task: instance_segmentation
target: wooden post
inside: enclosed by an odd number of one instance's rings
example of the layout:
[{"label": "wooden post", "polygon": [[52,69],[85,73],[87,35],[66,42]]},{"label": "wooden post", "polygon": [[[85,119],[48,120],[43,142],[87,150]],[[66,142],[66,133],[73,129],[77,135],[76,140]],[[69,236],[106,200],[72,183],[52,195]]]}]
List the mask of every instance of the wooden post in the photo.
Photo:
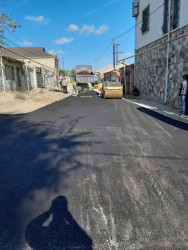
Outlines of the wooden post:
[{"label": "wooden post", "polygon": [[4,71],[3,59],[1,55],[1,67],[2,73],[2,77],[3,89],[5,93],[6,91],[5,84]]},{"label": "wooden post", "polygon": [[36,67],[34,65],[33,70],[34,84],[34,88],[37,89],[37,76]]}]

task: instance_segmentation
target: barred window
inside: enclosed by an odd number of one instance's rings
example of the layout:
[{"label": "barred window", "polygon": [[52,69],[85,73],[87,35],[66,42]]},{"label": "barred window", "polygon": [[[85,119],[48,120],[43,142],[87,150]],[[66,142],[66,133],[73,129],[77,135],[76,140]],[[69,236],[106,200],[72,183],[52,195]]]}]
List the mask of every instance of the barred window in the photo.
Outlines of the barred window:
[{"label": "barred window", "polygon": [[[179,21],[180,5],[180,0],[171,0],[171,12],[170,17],[171,21],[170,26],[170,30],[172,30],[176,29],[179,25]],[[163,24],[162,28],[163,34],[166,34],[168,31],[168,16],[169,16],[168,12],[169,0],[164,0],[164,5]]]},{"label": "barred window", "polygon": [[5,65],[5,70],[6,80],[12,80],[13,82],[14,78],[14,70],[13,66]]},{"label": "barred window", "polygon": [[149,31],[149,5],[142,13],[142,33],[144,33],[148,31]]}]

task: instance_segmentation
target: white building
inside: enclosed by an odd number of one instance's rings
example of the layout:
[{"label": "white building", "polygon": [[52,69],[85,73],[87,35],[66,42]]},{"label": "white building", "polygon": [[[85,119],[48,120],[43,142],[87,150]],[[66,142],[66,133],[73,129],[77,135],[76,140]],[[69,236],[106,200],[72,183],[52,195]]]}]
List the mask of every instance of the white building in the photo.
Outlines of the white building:
[{"label": "white building", "polygon": [[27,89],[26,82],[26,74],[24,62],[19,61],[12,58],[2,56],[0,59],[1,63],[0,64],[1,65],[0,70],[0,91],[14,91],[18,89]]},{"label": "white building", "polygon": [[[38,84],[42,84],[45,88],[46,85],[56,85],[58,80],[58,61],[56,57],[51,55],[51,54],[46,53],[44,48],[42,47],[9,47],[2,50],[2,57],[6,57],[14,59],[23,63],[24,63],[26,72],[26,83],[25,85],[27,89],[37,88]],[[6,69],[4,69],[5,73],[5,81],[6,79]]]},{"label": "white building", "polygon": [[[178,94],[178,88],[182,78],[181,78],[183,74],[188,73],[188,36],[186,36],[169,43],[169,53],[167,49],[168,45],[164,45],[136,56],[135,61],[135,85],[139,88],[141,96],[150,99],[161,102],[166,102],[171,105],[178,106],[180,105]],[[181,35],[188,32],[188,17],[187,13],[188,7],[188,0],[159,0],[155,1],[147,0],[135,0],[133,3],[133,15],[135,18],[135,53],[139,53],[170,40],[177,38]],[[170,29],[169,36],[168,38],[169,10],[170,5]],[[168,77],[165,76],[167,72]],[[169,59],[167,64],[167,58]]]}]

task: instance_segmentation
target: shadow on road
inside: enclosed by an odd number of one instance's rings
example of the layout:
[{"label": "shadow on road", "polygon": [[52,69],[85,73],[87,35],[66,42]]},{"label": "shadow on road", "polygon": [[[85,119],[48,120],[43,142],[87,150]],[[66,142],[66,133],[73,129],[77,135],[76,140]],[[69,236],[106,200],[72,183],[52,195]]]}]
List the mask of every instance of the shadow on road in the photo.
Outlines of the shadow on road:
[{"label": "shadow on road", "polygon": [[185,123],[177,120],[175,120],[171,118],[170,118],[158,113],[143,107],[139,107],[136,109],[150,116],[170,125],[183,130],[188,131],[188,124]]},{"label": "shadow on road", "polygon": [[[88,250],[92,250],[92,241],[88,235],[82,229],[77,223],[74,219],[71,214],[68,210],[68,203],[66,197],[60,196],[53,200],[51,208],[31,221],[28,225],[26,229],[25,237],[30,246],[34,249],[41,250],[48,250],[55,249],[53,250],[66,249],[78,249],[82,250],[86,249]],[[49,218],[51,220],[48,222]]]},{"label": "shadow on road", "polygon": [[[74,132],[74,128],[82,117],[77,116],[76,120],[66,116],[59,115],[58,119],[51,116],[45,111],[49,108],[47,107],[26,115],[0,115],[0,191],[0,202],[1,206],[0,213],[0,249],[21,249],[20,245],[22,240],[25,229],[24,228],[32,218],[36,216],[37,212],[45,211],[52,199],[62,193],[57,193],[58,187],[58,183],[61,183],[61,191],[66,185],[66,181],[68,176],[82,168],[83,166],[79,159],[79,149],[92,144],[85,139],[89,133],[81,132]],[[58,198],[53,204],[50,212],[57,217],[60,210],[57,205],[63,205],[63,198]],[[40,194],[44,196],[42,201],[46,200],[46,205],[43,210],[37,209],[41,207],[35,201]],[[76,224],[65,206],[63,209],[64,214],[73,224],[73,230]],[[50,104],[49,110],[53,108],[55,104]],[[27,204],[27,209],[24,208]]]}]

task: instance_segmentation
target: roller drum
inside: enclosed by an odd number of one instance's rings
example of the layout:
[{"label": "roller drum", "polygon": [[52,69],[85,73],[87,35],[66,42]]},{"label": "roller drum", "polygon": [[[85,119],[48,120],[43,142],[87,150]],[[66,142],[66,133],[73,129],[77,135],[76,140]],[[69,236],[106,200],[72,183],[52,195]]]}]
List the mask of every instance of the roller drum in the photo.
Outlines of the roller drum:
[{"label": "roller drum", "polygon": [[103,95],[104,97],[104,99],[121,99],[123,96],[123,91],[121,90],[105,90]]}]

